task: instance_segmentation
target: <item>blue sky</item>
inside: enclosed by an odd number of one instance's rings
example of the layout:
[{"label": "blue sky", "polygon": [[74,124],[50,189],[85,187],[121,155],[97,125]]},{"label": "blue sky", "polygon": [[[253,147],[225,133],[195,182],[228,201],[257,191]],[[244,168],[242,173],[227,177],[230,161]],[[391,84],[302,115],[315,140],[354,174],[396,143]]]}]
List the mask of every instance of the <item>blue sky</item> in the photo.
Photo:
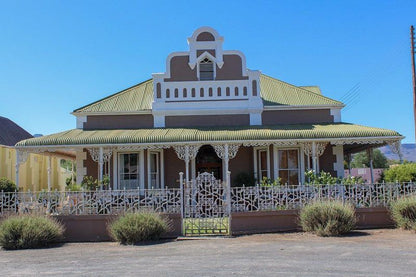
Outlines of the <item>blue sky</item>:
[{"label": "blue sky", "polygon": [[342,114],[342,121],[397,130],[407,138],[403,142],[415,142],[413,119],[409,30],[411,24],[416,24],[416,1],[189,1],[11,1],[0,1],[0,115],[10,118],[31,133],[49,134],[75,128],[75,117],[69,114],[75,109],[150,78],[152,73],[165,71],[165,59],[170,52],[188,50],[186,39],[199,26],[212,26],[225,38],[224,49],[239,49],[245,53],[248,67],[296,85],[319,85],[326,96],[348,103]]}]

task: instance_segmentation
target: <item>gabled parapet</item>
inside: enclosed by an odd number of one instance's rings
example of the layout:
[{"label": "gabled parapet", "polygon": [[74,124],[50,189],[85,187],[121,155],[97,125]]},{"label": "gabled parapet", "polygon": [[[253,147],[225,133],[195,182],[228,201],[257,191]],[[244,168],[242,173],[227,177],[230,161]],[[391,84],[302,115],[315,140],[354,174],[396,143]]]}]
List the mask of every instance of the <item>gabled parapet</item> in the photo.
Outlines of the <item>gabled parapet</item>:
[{"label": "gabled parapet", "polygon": [[245,55],[239,51],[222,50],[222,45],[224,40],[217,31],[209,27],[201,27],[195,31],[188,41],[190,50],[186,52],[173,52],[166,59],[166,72],[153,74],[154,98],[152,105],[152,111],[155,127],[165,127],[165,116],[208,115],[233,114],[250,114],[250,125],[261,125],[261,114],[264,106],[261,99],[259,82],[260,72],[247,69]]}]

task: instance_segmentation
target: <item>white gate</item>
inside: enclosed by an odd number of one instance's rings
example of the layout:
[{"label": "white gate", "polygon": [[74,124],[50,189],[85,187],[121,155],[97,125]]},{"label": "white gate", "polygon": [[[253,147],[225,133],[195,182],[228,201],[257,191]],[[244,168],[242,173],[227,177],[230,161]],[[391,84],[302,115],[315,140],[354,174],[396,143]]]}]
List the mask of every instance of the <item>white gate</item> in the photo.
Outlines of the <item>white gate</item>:
[{"label": "white gate", "polygon": [[230,227],[230,189],[225,182],[216,179],[213,174],[205,172],[199,174],[197,178],[187,183],[183,189],[183,233],[188,236],[197,235],[228,235]]}]

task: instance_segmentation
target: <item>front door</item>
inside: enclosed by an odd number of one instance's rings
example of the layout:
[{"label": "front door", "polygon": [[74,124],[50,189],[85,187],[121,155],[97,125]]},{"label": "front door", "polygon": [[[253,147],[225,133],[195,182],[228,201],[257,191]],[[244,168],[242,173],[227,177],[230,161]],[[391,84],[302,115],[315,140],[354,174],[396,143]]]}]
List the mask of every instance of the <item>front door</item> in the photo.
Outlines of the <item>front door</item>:
[{"label": "front door", "polygon": [[196,157],[196,170],[197,174],[200,173],[206,172],[211,173],[213,173],[216,179],[223,179],[222,176],[222,161],[217,155],[213,147],[209,145],[205,145],[200,148]]}]

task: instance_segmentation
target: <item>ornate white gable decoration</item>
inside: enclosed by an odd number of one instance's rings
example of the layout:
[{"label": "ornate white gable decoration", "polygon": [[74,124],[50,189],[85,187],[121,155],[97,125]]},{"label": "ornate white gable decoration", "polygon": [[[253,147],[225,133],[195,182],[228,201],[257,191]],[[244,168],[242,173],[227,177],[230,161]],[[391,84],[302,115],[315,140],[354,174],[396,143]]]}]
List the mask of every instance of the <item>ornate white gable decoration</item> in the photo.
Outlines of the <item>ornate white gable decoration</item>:
[{"label": "ornate white gable decoration", "polygon": [[192,36],[188,38],[189,52],[173,52],[166,58],[166,73],[153,73],[153,94],[152,112],[154,119],[154,127],[166,127],[165,116],[174,116],[211,115],[250,114],[250,125],[261,125],[261,114],[263,110],[263,104],[260,91],[260,71],[247,69],[245,56],[242,52],[233,50],[223,50],[222,45],[224,40],[217,31],[209,27],[201,27],[194,32]]},{"label": "ornate white gable decoration", "polygon": [[[223,60],[223,51],[222,46],[224,39],[223,37],[219,35],[217,31],[210,27],[201,27],[194,32],[192,36],[188,38],[188,43],[190,48],[189,57],[189,65],[191,69],[194,69],[196,65],[199,60],[197,54],[197,50],[204,50],[211,49],[215,50],[216,57],[210,56],[214,62],[218,65],[221,69],[224,63]],[[202,40],[197,38],[202,34],[209,38],[209,34],[211,34],[214,40]],[[203,55],[199,56],[202,58]],[[210,53],[206,52],[205,53]]]}]

